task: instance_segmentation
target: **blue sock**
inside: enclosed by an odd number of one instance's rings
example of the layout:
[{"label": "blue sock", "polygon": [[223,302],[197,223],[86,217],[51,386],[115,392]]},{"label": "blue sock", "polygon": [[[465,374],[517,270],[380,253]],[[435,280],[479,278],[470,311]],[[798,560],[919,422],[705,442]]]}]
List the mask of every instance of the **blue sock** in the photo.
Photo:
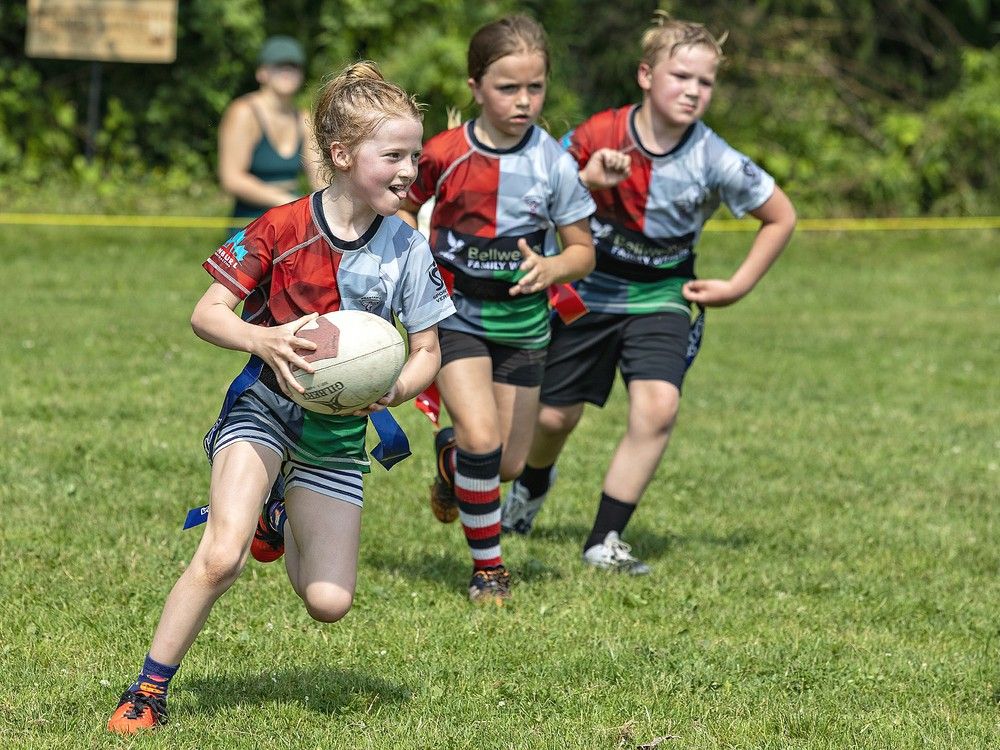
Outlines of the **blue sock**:
[{"label": "blue sock", "polygon": [[170,681],[178,670],[180,665],[168,666],[155,661],[147,654],[141,671],[135,682],[130,686],[129,691],[134,692],[140,692],[165,698],[168,690]]}]

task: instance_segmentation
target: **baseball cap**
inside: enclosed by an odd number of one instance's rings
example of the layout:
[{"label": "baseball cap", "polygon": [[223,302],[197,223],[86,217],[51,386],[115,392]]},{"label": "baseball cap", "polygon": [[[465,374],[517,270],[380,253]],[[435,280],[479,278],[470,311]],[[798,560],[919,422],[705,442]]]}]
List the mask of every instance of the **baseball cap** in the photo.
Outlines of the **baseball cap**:
[{"label": "baseball cap", "polygon": [[258,65],[276,65],[284,63],[290,63],[300,66],[305,66],[305,57],[302,47],[294,38],[287,36],[272,36],[265,41],[259,53],[258,60]]}]

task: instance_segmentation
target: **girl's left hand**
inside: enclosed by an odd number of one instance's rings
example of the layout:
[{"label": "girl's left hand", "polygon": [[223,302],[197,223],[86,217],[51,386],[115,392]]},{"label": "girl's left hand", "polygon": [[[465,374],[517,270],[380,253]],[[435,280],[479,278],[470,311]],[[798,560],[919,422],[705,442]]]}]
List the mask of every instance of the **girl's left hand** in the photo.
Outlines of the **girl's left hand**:
[{"label": "girl's left hand", "polygon": [[721,307],[729,305],[741,299],[747,293],[738,289],[731,281],[719,279],[695,279],[684,284],[682,292],[685,299],[708,307]]},{"label": "girl's left hand", "polygon": [[353,412],[353,416],[367,416],[375,412],[381,411],[394,404],[398,390],[398,380],[387,393],[382,398],[366,407]]},{"label": "girl's left hand", "polygon": [[523,294],[531,294],[545,290],[555,282],[557,275],[552,265],[555,258],[548,258],[533,251],[524,238],[518,240],[518,247],[524,259],[519,268],[525,275],[515,284],[511,287],[509,293],[511,297]]}]

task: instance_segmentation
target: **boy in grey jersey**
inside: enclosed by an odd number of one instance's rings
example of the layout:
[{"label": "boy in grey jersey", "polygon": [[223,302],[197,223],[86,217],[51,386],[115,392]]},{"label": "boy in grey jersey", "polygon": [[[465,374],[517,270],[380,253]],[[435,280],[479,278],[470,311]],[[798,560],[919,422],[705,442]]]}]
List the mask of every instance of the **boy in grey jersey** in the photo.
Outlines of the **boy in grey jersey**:
[{"label": "boy in grey jersey", "polygon": [[[684,373],[696,349],[689,340],[690,306],[719,307],[734,303],[752,290],[787,244],[795,225],[794,207],[772,178],[699,121],[709,105],[722,50],[720,44],[702,25],[673,20],[661,12],[643,38],[637,81],[643,93],[642,104],[596,114],[568,136],[566,145],[577,160],[582,181],[591,190],[598,208],[591,223],[597,252],[597,269],[579,283],[578,290],[591,312],[569,327],[555,320],[540,400],[542,405],[525,471],[512,485],[502,510],[502,529],[527,534],[554,478],[554,464],[588,401],[602,407],[611,391],[616,369],[621,371],[629,397],[628,425],[606,472],[597,516],[584,548],[584,561],[593,566],[639,574],[649,570],[620,538],[666,449],[677,414]],[[762,224],[743,263],[729,279],[696,279],[694,249],[706,221],[723,200],[737,217],[749,212]]]}]

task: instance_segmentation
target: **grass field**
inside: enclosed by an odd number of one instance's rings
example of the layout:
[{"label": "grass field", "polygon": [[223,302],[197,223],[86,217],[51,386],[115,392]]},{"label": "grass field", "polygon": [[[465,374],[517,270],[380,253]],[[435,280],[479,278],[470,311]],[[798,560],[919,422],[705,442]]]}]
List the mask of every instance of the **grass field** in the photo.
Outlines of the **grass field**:
[{"label": "grass field", "polygon": [[[129,741],[105,734],[103,724],[145,653],[163,599],[195,548],[199,531],[180,532],[185,510],[205,498],[209,473],[199,442],[242,358],[196,340],[186,321],[208,278],[198,265],[219,239],[214,232],[7,228],[3,251],[0,419],[0,746],[36,748],[631,748],[663,738],[659,748],[987,748],[1000,746],[1000,284],[1000,236],[997,232],[801,234],[755,293],[734,308],[710,312],[705,344],[687,382],[680,420],[666,460],[625,536],[655,571],[642,581],[608,577],[581,568],[578,548],[591,523],[604,466],[621,428],[624,403],[619,390],[605,411],[589,411],[560,465],[561,479],[531,538],[505,541],[505,555],[517,579],[512,606],[501,610],[472,609],[464,597],[469,557],[458,526],[439,526],[426,508],[425,491],[432,469],[429,424],[410,406],[396,410],[417,450],[409,462],[369,476],[356,608],[343,622],[326,627],[309,620],[277,565],[251,565],[220,602],[173,684],[170,725],[157,734]],[[701,276],[727,274],[743,254],[748,235],[707,235],[702,247]]]}]

